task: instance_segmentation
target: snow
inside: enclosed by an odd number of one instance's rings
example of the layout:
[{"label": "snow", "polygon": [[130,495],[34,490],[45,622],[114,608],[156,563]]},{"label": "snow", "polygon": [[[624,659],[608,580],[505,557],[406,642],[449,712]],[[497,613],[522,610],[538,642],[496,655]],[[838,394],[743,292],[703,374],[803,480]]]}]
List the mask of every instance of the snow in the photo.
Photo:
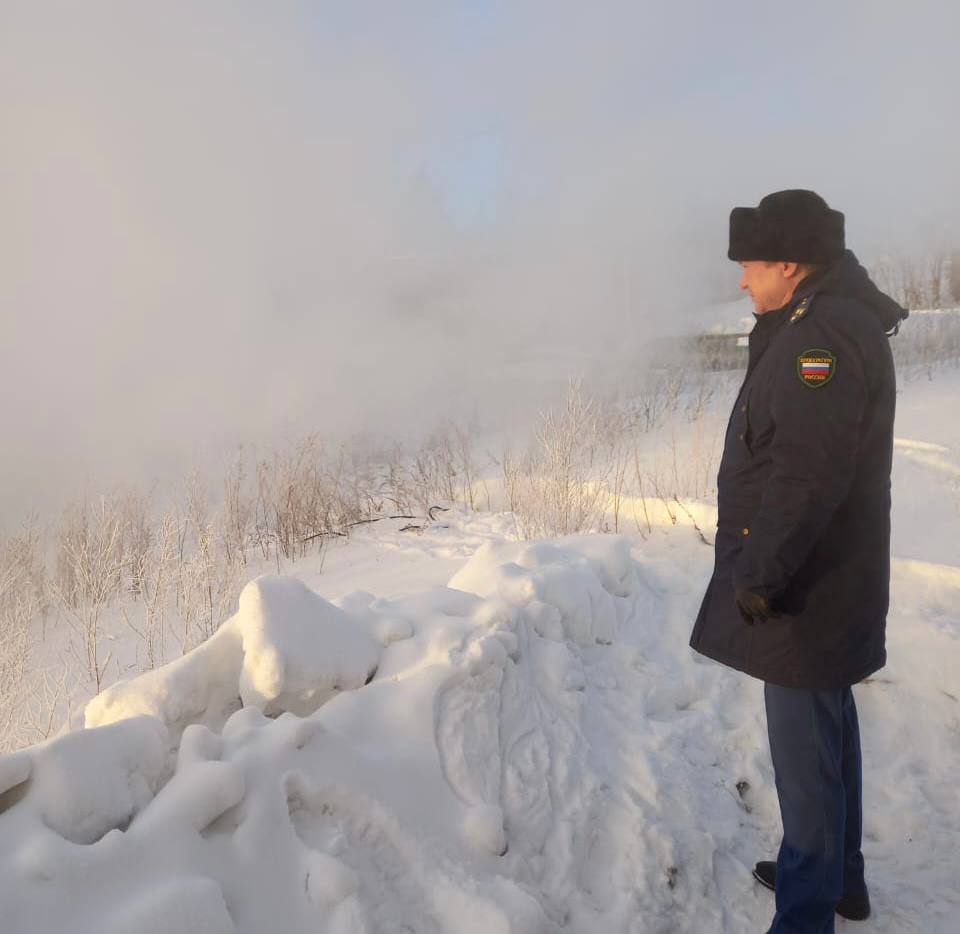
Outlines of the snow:
[{"label": "snow", "polygon": [[257,705],[268,714],[285,711],[306,715],[319,707],[338,690],[362,686],[376,670],[382,644],[407,636],[410,629],[391,620],[378,620],[367,615],[354,618],[317,595],[296,578],[264,575],[248,583],[241,593],[238,613],[196,649],[164,668],[112,686],[93,699],[86,708],[85,727],[99,726],[139,714],[150,714],[163,722],[178,737],[190,722],[218,723],[239,706]]},{"label": "snow", "polygon": [[165,934],[174,930],[186,934],[232,934],[236,930],[226,906],[221,889],[212,879],[197,877],[171,881],[157,886],[141,897],[122,905],[108,921],[104,930],[106,934]]},{"label": "snow", "polygon": [[[754,860],[774,857],[780,826],[759,683],[694,655],[686,645],[713,556],[685,513],[650,508],[648,536],[589,535],[534,542],[515,542],[510,516],[456,513],[417,537],[372,527],[328,555],[323,570],[306,561],[297,577],[263,574],[246,585],[237,614],[203,645],[160,669],[109,688],[86,707],[86,728],[0,759],[0,899],[6,932],[148,933],[377,932],[697,934],[764,930],[772,915],[772,897],[749,877]],[[888,666],[855,690],[861,716],[865,777],[865,853],[875,912],[857,931],[952,933],[960,903],[955,880],[960,846],[960,543],[960,431],[950,403],[960,389],[958,374],[941,374],[933,381],[905,381],[899,400],[894,480],[894,534]],[[690,504],[690,515],[709,534],[713,505]]]},{"label": "snow", "polygon": [[240,696],[244,706],[257,705],[269,714],[276,710],[308,713],[317,708],[335,691],[361,686],[374,674],[379,660],[380,646],[362,624],[351,620],[344,612],[313,593],[300,581],[293,578],[262,577],[247,585],[241,594],[236,624],[241,634],[243,661],[239,683]]}]

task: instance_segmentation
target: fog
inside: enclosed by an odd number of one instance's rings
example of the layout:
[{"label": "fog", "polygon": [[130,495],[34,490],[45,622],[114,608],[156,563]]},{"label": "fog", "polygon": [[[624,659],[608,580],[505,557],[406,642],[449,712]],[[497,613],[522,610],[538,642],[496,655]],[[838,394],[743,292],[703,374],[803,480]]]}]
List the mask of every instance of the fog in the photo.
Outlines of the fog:
[{"label": "fog", "polygon": [[407,436],[448,417],[492,425],[513,423],[577,373],[629,381],[653,339],[684,316],[735,291],[736,271],[725,259],[728,210],[783,187],[813,187],[846,214],[848,245],[864,256],[960,245],[960,127],[956,107],[960,13],[954,4],[851,2],[838,4],[466,2],[22,2],[0,1],[0,392],[3,398],[0,527],[31,509],[53,510],[66,498],[120,481],[144,486],[213,462],[240,442],[266,445],[300,434]]}]

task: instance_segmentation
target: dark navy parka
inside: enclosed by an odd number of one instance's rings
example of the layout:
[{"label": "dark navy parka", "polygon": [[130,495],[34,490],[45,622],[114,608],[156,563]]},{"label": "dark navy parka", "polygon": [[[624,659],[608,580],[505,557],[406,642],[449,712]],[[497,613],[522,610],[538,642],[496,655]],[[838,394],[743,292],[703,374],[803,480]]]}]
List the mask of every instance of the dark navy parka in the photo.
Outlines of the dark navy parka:
[{"label": "dark navy parka", "polygon": [[[718,479],[718,519],[714,569],[693,630],[690,646],[709,657],[773,684],[810,689],[843,687],[861,680],[885,665],[885,624],[889,598],[890,489],[896,378],[887,334],[907,313],[875,286],[849,250],[836,263],[805,278],[786,307],[759,316],[749,339],[749,367],[728,423]],[[767,596],[780,617],[748,626],[740,617],[733,596],[738,587]]]}]

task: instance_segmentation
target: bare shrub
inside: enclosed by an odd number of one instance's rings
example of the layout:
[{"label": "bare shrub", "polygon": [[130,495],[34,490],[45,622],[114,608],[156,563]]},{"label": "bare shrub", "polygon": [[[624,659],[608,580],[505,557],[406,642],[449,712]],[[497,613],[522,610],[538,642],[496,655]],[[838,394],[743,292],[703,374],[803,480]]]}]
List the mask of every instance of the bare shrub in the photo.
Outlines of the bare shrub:
[{"label": "bare shrub", "polygon": [[154,533],[150,511],[150,501],[148,497],[134,492],[127,492],[119,498],[118,507],[121,524],[121,565],[126,568],[129,578],[128,591],[135,596],[141,592]]},{"label": "bare shrub", "polygon": [[948,305],[952,297],[950,258],[946,251],[933,251],[923,255],[901,253],[880,257],[870,268],[870,274],[880,289],[892,297],[901,305],[911,310],[922,309],[941,309]]},{"label": "bare shrub", "polygon": [[19,716],[23,702],[22,689],[27,664],[28,646],[29,604],[24,598],[23,569],[8,547],[0,553],[0,749],[16,748],[19,729]]},{"label": "bare shrub", "polygon": [[692,423],[698,421],[708,409],[716,394],[716,383],[709,372],[701,368],[696,368],[689,385],[690,389],[686,399],[685,412],[687,420]]},{"label": "bare shrub", "polygon": [[178,636],[182,652],[186,652],[215,633],[220,626],[236,609],[243,567],[236,561],[217,561],[211,545],[213,530],[208,528],[199,533],[197,546],[182,565],[180,577],[179,605],[182,623]]},{"label": "bare shrub", "polygon": [[223,483],[224,494],[223,513],[220,526],[222,547],[228,562],[246,566],[247,560],[246,552],[250,539],[255,503],[247,488],[246,468],[242,448],[236,458],[228,468]]},{"label": "bare shrub", "polygon": [[461,500],[466,509],[474,512],[476,508],[474,489],[476,470],[473,449],[473,442],[471,433],[459,427],[453,427],[453,447],[456,471],[460,480]]},{"label": "bare shrub", "polygon": [[610,477],[609,481],[610,487],[609,507],[613,518],[613,530],[615,534],[620,532],[620,519],[627,476],[630,463],[630,455],[627,445],[619,440],[611,449],[610,453],[611,463]]},{"label": "bare shrub", "polygon": [[637,532],[644,537],[652,532],[654,522],[665,519],[674,524],[694,514],[684,501],[708,497],[714,488],[722,435],[714,421],[714,400],[730,388],[727,376],[699,372],[679,359],[673,373],[654,373],[647,378],[640,396],[587,402],[579,383],[571,383],[563,409],[543,416],[532,443],[522,455],[507,448],[500,460],[506,506],[514,513],[518,537],[549,536],[591,530],[622,532],[625,515],[632,512]]},{"label": "bare shrub", "polygon": [[385,512],[386,500],[384,493],[384,468],[370,453],[354,445],[342,444],[339,448],[336,467],[333,473],[338,512],[343,527],[364,518],[381,515]]},{"label": "bare shrub", "polygon": [[415,498],[411,485],[409,473],[406,464],[405,450],[402,444],[398,442],[392,445],[384,454],[383,461],[383,475],[378,488],[379,492],[395,511],[405,511],[411,508],[411,504]]},{"label": "bare shrub", "polygon": [[294,561],[306,553],[307,543],[319,531],[331,528],[337,522],[330,482],[325,475],[323,446],[317,436],[311,435],[289,449],[275,453],[272,459],[261,461],[257,469],[256,537],[266,558],[272,545],[278,557]]},{"label": "bare shrub", "polygon": [[960,305],[960,250],[954,250],[950,255],[947,269],[945,275],[947,279],[947,291],[949,295],[950,302],[955,305]]},{"label": "bare shrub", "polygon": [[[637,499],[639,500],[643,516],[643,524],[635,509],[634,514],[637,530],[643,538],[652,533],[652,525],[648,508],[644,480],[645,473],[642,467],[638,451],[634,449],[633,463],[637,485]],[[646,531],[644,534],[644,526]]]},{"label": "bare shrub", "polygon": [[24,681],[23,702],[18,715],[17,732],[10,737],[21,747],[45,741],[57,733],[63,724],[69,724],[73,707],[73,699],[81,685],[74,666],[62,659],[59,663],[28,671]]},{"label": "bare shrub", "polygon": [[523,476],[522,461],[508,447],[501,456],[501,467],[508,510],[515,515],[519,514],[523,500],[524,481]]},{"label": "bare shrub", "polygon": [[362,519],[383,512],[383,500],[375,493],[376,479],[370,465],[360,461],[351,447],[341,443],[335,457],[326,465],[325,476],[326,497],[328,505],[325,521],[331,526],[329,532],[344,533],[354,523]]},{"label": "bare shrub", "polygon": [[911,370],[917,368],[930,379],[934,371],[948,365],[956,366],[960,359],[960,309],[940,313],[918,314],[912,315],[897,337],[890,342],[897,366],[908,379],[917,374]]},{"label": "bare shrub", "polygon": [[670,392],[667,379],[662,372],[650,371],[650,375],[642,381],[638,390],[627,406],[632,418],[633,424],[644,432],[652,431],[659,425],[668,407],[670,396]]},{"label": "bare shrub", "polygon": [[58,604],[79,643],[71,641],[72,650],[83,663],[97,693],[101,690],[103,677],[111,656],[101,657],[101,616],[105,608],[114,601],[122,587],[124,564],[123,544],[124,518],[122,506],[116,499],[101,497],[99,504],[93,507],[86,501],[69,507],[64,514],[57,533],[57,573],[52,589]]},{"label": "bare shrub", "polygon": [[410,484],[416,507],[424,512],[429,508],[435,495],[448,502],[455,500],[457,483],[453,452],[448,432],[441,430],[430,435],[424,442],[414,456],[409,468]]},{"label": "bare shrub", "polygon": [[178,572],[177,563],[180,542],[176,516],[166,515],[160,521],[155,532],[151,537],[151,545],[145,557],[142,578],[142,585],[138,594],[140,602],[131,609],[121,607],[125,622],[138,637],[143,646],[143,661],[138,650],[138,667],[149,670],[165,663],[165,618],[167,608],[177,591]]},{"label": "bare shrub", "polygon": [[47,584],[37,515],[27,518],[20,534],[0,546],[0,752],[7,752],[47,738],[51,733],[66,699],[67,668],[33,670],[31,649],[38,622],[43,637],[48,609]]},{"label": "bare shrub", "polygon": [[[31,618],[37,617],[41,624],[41,638],[45,640],[45,629],[49,606],[49,582],[43,556],[43,548],[38,515],[34,513],[26,517],[19,534],[10,538],[0,549],[0,569],[7,567],[15,579],[15,589],[10,592],[24,605]],[[4,573],[0,570],[0,579]]]},{"label": "bare shrub", "polygon": [[211,636],[236,608],[243,566],[238,550],[233,550],[229,556],[216,547],[223,539],[222,531],[209,519],[210,507],[206,491],[198,475],[194,474],[186,483],[181,511],[168,533],[173,542],[172,550],[177,560],[177,607],[181,624],[175,633],[183,653]]},{"label": "bare shrub", "polygon": [[608,501],[607,478],[611,467],[600,455],[600,428],[597,404],[584,398],[580,381],[571,381],[562,410],[545,412],[535,433],[535,445],[518,461],[504,457],[504,480],[517,522],[518,534],[522,538],[565,535],[597,528],[601,525]]},{"label": "bare shrub", "polygon": [[431,506],[439,501],[451,503],[462,502],[466,508],[473,510],[475,506],[474,493],[475,468],[471,432],[450,423],[444,423],[425,439],[407,469],[407,482],[401,484],[406,500],[402,507],[412,507],[426,514]]}]

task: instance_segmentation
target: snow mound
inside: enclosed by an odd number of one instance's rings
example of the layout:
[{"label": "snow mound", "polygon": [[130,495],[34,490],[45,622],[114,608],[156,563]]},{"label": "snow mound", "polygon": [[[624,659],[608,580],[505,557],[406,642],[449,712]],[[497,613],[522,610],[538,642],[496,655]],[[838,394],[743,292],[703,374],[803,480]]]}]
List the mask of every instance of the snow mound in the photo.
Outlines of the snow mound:
[{"label": "snow mound", "polygon": [[211,638],[178,660],[130,681],[118,682],[90,701],[85,710],[85,725],[92,728],[141,714],[154,716],[167,726],[176,741],[189,723],[201,723],[218,729],[238,707],[256,705],[271,716],[287,710],[303,715],[314,711],[339,691],[357,687],[368,681],[376,670],[383,645],[409,634],[408,630],[378,619],[374,613],[351,615],[320,597],[295,578],[264,575],[248,583],[241,593],[238,611]]},{"label": "snow mound", "polygon": [[516,607],[542,606],[551,607],[555,613],[540,613],[542,632],[556,638],[568,638],[583,646],[598,642],[609,644],[613,639],[616,616],[614,597],[630,597],[634,584],[629,542],[622,536],[573,536],[552,542],[484,544],[450,581],[450,586],[486,597],[497,594]]},{"label": "snow mound", "polygon": [[[69,734],[8,758],[9,763],[0,758],[0,775],[6,775],[7,803],[23,801],[25,806],[16,813],[31,811],[43,826],[64,839],[76,844],[91,844],[102,838],[111,830],[125,827],[152,799],[166,777],[166,730],[154,718],[138,717],[114,724],[101,730],[85,730]],[[29,770],[24,761],[29,755]]]},{"label": "snow mound", "polygon": [[[206,643],[169,666],[119,686],[88,706],[88,720],[113,720],[0,760],[0,896],[6,929],[28,934],[52,931],[229,934],[416,931],[420,934],[594,934],[703,934],[765,929],[773,904],[751,881],[750,867],[759,854],[774,854],[780,832],[765,730],[760,684],[694,655],[686,644],[713,551],[678,528],[673,559],[612,536],[577,536],[550,542],[495,542],[478,549],[445,586],[390,599],[355,590],[331,604],[292,578],[260,577],[245,588],[237,615]],[[879,932],[951,931],[958,904],[952,883],[958,833],[957,671],[960,664],[956,569],[910,561],[894,562],[890,667],[856,690],[864,729],[866,851]]]},{"label": "snow mound", "polygon": [[243,663],[241,642],[235,627],[228,621],[213,636],[184,656],[164,666],[127,681],[119,681],[92,699],[85,707],[84,722],[87,728],[103,726],[138,715],[150,715],[168,726],[172,742],[176,742],[186,727],[192,723],[220,724],[239,704],[239,678]]},{"label": "snow mound", "polygon": [[260,706],[268,714],[285,710],[305,714],[313,711],[338,690],[359,687],[372,677],[378,664],[381,647],[366,628],[337,607],[323,599],[295,578],[265,576],[252,581],[242,591],[234,624],[240,634],[243,658],[239,681],[240,696],[244,706]]}]

